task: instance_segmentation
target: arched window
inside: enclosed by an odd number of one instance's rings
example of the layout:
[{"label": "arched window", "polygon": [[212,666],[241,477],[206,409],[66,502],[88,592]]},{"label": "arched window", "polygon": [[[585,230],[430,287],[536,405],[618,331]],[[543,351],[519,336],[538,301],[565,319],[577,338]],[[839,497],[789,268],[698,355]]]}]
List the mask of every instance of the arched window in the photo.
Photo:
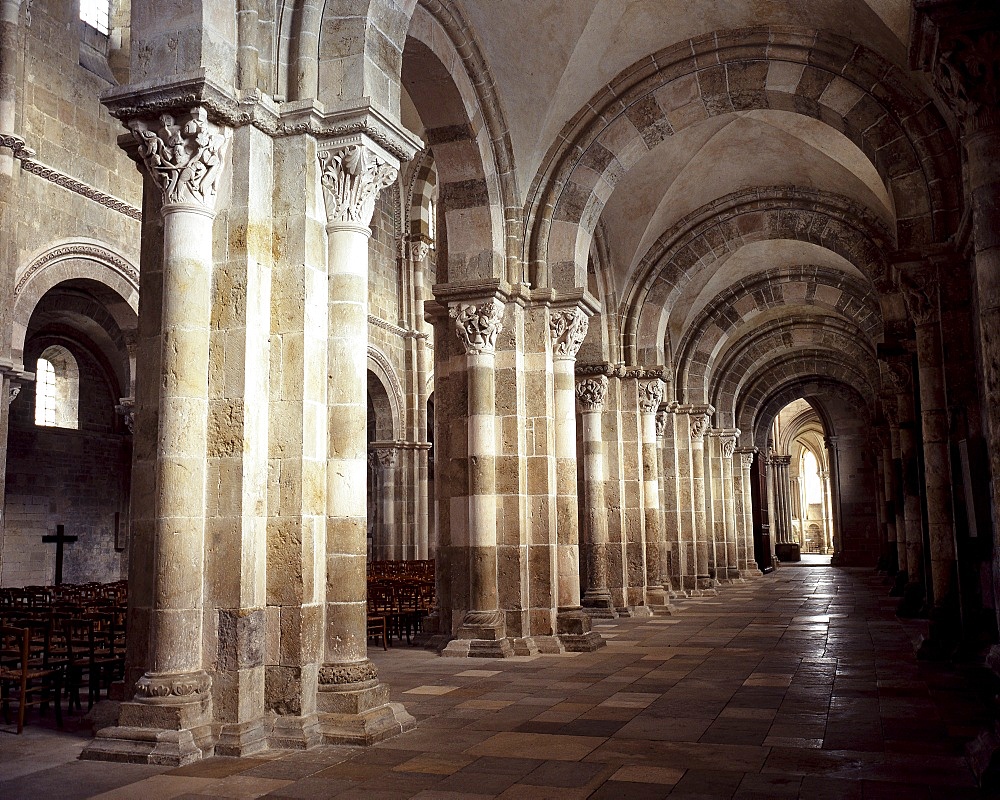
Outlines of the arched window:
[{"label": "arched window", "polygon": [[82,21],[102,34],[108,35],[110,28],[110,0],[80,0],[80,18]]},{"label": "arched window", "polygon": [[804,477],[805,485],[805,494],[807,504],[820,504],[823,500],[823,486],[818,469],[818,463],[814,454],[809,450],[804,450],[802,458],[802,473]]},{"label": "arched window", "polygon": [[78,415],[79,401],[79,370],[76,360],[70,352],[62,346],[55,345],[44,349],[36,364],[36,390],[35,423],[40,426],[70,428],[75,429],[79,427]]}]

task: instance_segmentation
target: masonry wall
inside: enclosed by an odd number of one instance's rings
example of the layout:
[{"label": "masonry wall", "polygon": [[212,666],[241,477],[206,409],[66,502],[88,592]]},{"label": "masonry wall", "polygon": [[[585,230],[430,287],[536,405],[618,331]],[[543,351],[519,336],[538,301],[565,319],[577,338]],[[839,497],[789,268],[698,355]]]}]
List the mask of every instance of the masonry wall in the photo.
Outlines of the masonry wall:
[{"label": "masonry wall", "polygon": [[85,350],[69,345],[80,367],[80,430],[41,427],[34,424],[35,385],[26,385],[11,406],[6,483],[5,535],[0,563],[0,586],[49,585],[55,580],[56,544],[42,542],[42,536],[55,533],[57,524],[64,525],[66,536],[78,536],[78,541],[64,545],[63,579],[64,583],[105,582],[126,577],[126,552],[115,547],[115,514],[119,514],[119,544],[124,548],[128,503],[128,480],[131,457],[131,437],[123,430],[114,410],[115,400],[94,359]]}]

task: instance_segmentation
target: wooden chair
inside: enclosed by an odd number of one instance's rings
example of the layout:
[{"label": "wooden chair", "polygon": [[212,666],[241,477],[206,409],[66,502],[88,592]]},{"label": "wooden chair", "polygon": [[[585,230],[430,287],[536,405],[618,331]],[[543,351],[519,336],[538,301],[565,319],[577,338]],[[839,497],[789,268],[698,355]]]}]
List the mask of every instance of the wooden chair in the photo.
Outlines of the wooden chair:
[{"label": "wooden chair", "polygon": [[17,734],[23,731],[26,708],[31,705],[39,705],[44,713],[50,702],[54,704],[57,724],[62,729],[61,702],[62,679],[63,675],[61,667],[33,660],[31,655],[32,635],[28,628],[0,627],[0,696],[5,722],[10,723],[10,704],[13,699],[18,703],[17,716]]},{"label": "wooden chair", "polygon": [[94,626],[93,620],[84,618],[73,618],[64,621],[65,642],[68,653],[66,683],[70,709],[82,710],[80,692],[83,687],[87,688],[89,710],[99,695],[100,685],[100,667],[96,662]]},{"label": "wooden chair", "polygon": [[387,625],[385,616],[369,610],[367,617],[367,639],[381,640],[382,645],[384,650],[387,650]]}]

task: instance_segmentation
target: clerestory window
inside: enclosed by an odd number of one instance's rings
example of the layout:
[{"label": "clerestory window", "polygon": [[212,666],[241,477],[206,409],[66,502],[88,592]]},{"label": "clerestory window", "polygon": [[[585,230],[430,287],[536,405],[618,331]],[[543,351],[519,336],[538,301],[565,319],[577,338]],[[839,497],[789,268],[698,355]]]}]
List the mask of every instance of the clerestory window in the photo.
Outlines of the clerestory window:
[{"label": "clerestory window", "polygon": [[66,348],[57,345],[44,349],[36,364],[36,386],[35,423],[40,426],[68,428],[79,428],[78,412],[79,404],[79,369],[75,358]]},{"label": "clerestory window", "polygon": [[80,18],[83,22],[105,35],[109,35],[110,25],[110,0],[80,0]]}]

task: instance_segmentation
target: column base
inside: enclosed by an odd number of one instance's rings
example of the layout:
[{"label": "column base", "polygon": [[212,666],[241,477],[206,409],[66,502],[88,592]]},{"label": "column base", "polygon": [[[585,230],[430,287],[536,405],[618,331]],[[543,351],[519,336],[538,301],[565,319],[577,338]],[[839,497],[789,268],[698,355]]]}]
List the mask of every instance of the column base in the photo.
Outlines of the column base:
[{"label": "column base", "polygon": [[896,609],[896,615],[902,618],[917,618],[923,616],[925,612],[924,605],[924,588],[922,584],[917,582],[911,582],[906,584],[903,590],[902,598]]},{"label": "column base", "polygon": [[512,639],[513,652],[515,656],[533,656],[538,655],[541,651],[535,637],[521,637]]},{"label": "column base", "polygon": [[498,611],[468,611],[456,636],[441,651],[441,656],[458,657],[506,658],[513,655],[513,645],[505,633],[505,625],[502,612]]},{"label": "column base", "polygon": [[615,610],[612,598],[610,592],[598,590],[588,590],[584,595],[581,602],[582,611],[592,618],[614,619],[618,616]]},{"label": "column base", "polygon": [[801,549],[799,543],[785,542],[775,543],[775,555],[778,560],[782,562],[801,562]]},{"label": "column base", "polygon": [[229,757],[246,757],[267,750],[269,746],[267,729],[262,720],[257,719],[249,722],[222,725],[215,746],[214,755]]},{"label": "column base", "polygon": [[514,655],[514,649],[510,639],[506,638],[495,640],[473,639],[461,639],[457,638],[451,640],[441,652],[443,657],[490,658],[507,658]]},{"label": "column base", "polygon": [[645,595],[645,604],[651,606],[662,606],[667,604],[668,600],[666,590],[662,587],[647,587]]},{"label": "column base", "polygon": [[538,653],[549,655],[557,655],[567,652],[559,636],[554,635],[544,635],[531,637],[537,649]]},{"label": "column base", "polygon": [[591,652],[606,646],[606,642],[600,634],[592,630],[590,617],[581,609],[572,609],[559,612],[557,616],[557,636],[566,651],[573,652]]},{"label": "column base", "polygon": [[742,578],[746,579],[763,577],[763,573],[759,568],[755,562],[749,562],[746,566],[740,569],[739,573]]},{"label": "column base", "polygon": [[628,612],[627,616],[634,617],[650,617],[655,616],[649,606],[643,605],[628,606]]},{"label": "column base", "polygon": [[390,703],[388,686],[379,682],[374,665],[367,661],[345,664],[326,664],[320,670],[320,684],[317,694],[318,724],[323,743],[367,746],[392,737],[415,726],[416,721],[400,703]]},{"label": "column base", "polygon": [[212,724],[211,677],[201,670],[189,673],[177,674],[146,673],[138,682],[136,699],[119,704],[116,724],[99,730],[81,754],[81,759],[154,764],[168,766],[181,766],[213,755],[216,741]]},{"label": "column base", "polygon": [[319,720],[316,714],[304,716],[293,716],[279,715],[274,718],[271,732],[268,741],[269,746],[275,749],[308,750],[323,743],[319,727]]}]

